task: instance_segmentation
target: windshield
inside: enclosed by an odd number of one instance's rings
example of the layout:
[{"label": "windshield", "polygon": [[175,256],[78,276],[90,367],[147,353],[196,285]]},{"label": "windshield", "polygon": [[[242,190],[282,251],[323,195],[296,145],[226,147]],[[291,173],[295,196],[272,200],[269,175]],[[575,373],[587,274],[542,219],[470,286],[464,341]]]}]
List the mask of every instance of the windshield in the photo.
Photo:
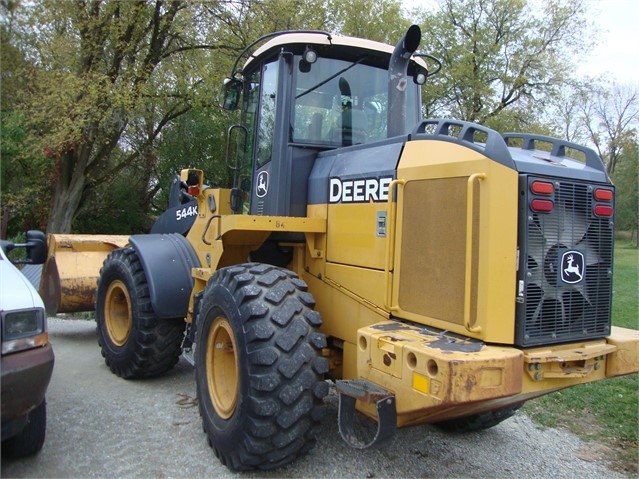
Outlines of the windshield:
[{"label": "windshield", "polygon": [[[297,143],[307,143],[331,146],[346,146],[376,141],[387,137],[387,118],[388,74],[387,70],[364,64],[366,56],[355,62],[324,58],[319,58],[314,64],[309,64],[299,57],[295,59],[295,94],[294,113],[292,121],[292,142]],[[407,108],[409,115],[407,122],[410,131],[416,125],[418,112],[417,101],[417,86],[409,83]],[[410,122],[411,106],[415,106],[415,120]]]}]

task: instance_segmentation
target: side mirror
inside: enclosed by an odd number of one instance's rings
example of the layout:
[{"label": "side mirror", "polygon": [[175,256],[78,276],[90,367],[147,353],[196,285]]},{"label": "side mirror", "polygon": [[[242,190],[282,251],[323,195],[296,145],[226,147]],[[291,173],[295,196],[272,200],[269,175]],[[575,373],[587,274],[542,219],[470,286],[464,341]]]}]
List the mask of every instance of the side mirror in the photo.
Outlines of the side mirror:
[{"label": "side mirror", "polygon": [[33,230],[29,230],[26,234],[26,242],[18,244],[3,240],[1,245],[6,254],[16,248],[25,248],[26,252],[26,259],[11,260],[12,263],[17,264],[42,264],[46,262],[47,258],[47,241],[46,234],[41,231]]},{"label": "side mirror", "polygon": [[243,85],[241,81],[237,79],[226,78],[223,83],[220,95],[220,106],[226,110],[236,110],[239,104]]},{"label": "side mirror", "polygon": [[47,241],[46,234],[41,231],[35,230],[31,230],[26,232],[26,247],[28,262],[31,264],[42,264],[46,262],[47,256]]}]

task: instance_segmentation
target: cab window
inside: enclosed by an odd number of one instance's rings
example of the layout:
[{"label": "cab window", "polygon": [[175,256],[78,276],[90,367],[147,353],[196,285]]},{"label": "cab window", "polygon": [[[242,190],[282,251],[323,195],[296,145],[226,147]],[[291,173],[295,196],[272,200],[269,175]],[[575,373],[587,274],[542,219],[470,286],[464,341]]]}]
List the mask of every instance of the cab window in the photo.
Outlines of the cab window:
[{"label": "cab window", "polygon": [[[315,63],[309,64],[297,55],[295,61],[295,92],[294,113],[292,121],[292,141],[296,143],[307,143],[338,147],[371,142],[385,138],[387,134],[387,119],[388,75],[387,70],[361,63],[320,57]],[[411,96],[409,91],[409,101],[415,101],[415,93]]]}]

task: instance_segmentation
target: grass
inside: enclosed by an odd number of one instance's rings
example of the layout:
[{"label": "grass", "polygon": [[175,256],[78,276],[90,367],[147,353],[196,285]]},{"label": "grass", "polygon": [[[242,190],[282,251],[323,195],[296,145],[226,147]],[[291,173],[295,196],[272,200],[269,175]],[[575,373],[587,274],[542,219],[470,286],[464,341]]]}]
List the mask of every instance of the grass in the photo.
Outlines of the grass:
[{"label": "grass", "polygon": [[[595,440],[609,448],[606,453],[609,459],[611,453],[617,469],[627,474],[636,475],[638,471],[639,455],[638,449],[639,373],[566,389],[537,399],[526,404],[524,410],[531,418],[542,425],[550,427],[565,427],[585,439]],[[639,330],[639,252],[630,241],[617,241],[615,245],[615,258],[613,282],[613,325]]]}]

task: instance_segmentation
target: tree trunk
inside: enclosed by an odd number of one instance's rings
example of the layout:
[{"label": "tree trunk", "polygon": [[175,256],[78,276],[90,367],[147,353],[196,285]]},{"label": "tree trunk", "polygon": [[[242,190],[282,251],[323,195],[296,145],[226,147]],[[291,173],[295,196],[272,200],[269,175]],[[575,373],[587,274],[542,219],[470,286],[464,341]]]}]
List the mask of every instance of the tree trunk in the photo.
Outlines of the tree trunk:
[{"label": "tree trunk", "polygon": [[49,233],[70,233],[73,221],[81,204],[82,197],[86,187],[86,178],[85,174],[86,166],[86,162],[78,161],[75,151],[69,150],[58,159],[56,180],[54,186],[53,196],[46,231]]}]

